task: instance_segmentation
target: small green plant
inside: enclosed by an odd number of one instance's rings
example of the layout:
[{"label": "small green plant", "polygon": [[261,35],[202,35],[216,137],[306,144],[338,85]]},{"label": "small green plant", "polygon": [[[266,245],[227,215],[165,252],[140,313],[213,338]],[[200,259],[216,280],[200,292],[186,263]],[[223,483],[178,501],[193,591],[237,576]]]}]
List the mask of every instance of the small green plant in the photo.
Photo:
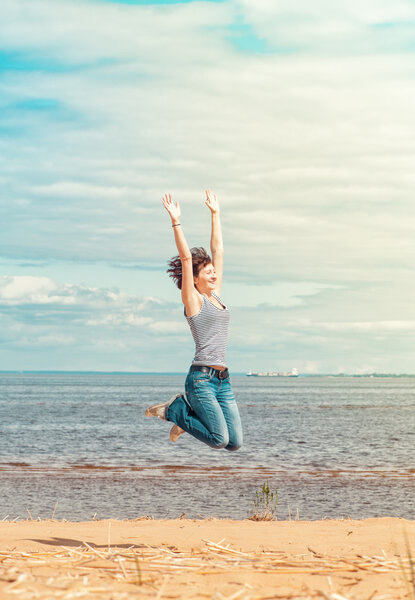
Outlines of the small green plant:
[{"label": "small green plant", "polygon": [[276,489],[275,493],[270,489],[268,481],[266,481],[259,490],[256,490],[252,514],[249,518],[250,520],[261,521],[268,521],[276,519],[278,500],[278,494]]}]

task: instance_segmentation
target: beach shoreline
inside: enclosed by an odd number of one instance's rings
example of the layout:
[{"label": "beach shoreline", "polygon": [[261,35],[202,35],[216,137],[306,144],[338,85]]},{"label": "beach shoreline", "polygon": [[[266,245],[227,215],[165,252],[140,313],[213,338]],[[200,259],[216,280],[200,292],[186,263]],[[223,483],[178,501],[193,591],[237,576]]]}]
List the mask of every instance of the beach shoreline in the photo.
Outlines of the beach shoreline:
[{"label": "beach shoreline", "polygon": [[50,520],[5,521],[0,523],[0,596],[18,598],[57,597],[119,598],[205,598],[255,600],[270,598],[322,598],[369,599],[398,600],[408,598],[405,576],[409,577],[410,560],[406,540],[410,541],[410,553],[415,560],[415,521],[390,517],[355,520],[350,519],[313,521],[262,521],[218,519],[187,519],[155,520],[144,517],[135,521],[103,520],[79,522]]}]

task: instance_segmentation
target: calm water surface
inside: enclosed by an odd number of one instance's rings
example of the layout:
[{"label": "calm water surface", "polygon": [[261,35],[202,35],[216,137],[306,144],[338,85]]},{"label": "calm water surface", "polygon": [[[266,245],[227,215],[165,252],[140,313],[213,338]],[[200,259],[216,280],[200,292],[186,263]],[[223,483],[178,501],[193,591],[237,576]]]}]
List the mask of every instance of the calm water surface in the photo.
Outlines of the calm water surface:
[{"label": "calm water surface", "polygon": [[353,517],[360,518],[389,515],[415,519],[415,379],[306,378],[288,379],[231,377],[244,425],[245,445],[236,453],[212,450],[185,434],[174,445],[168,439],[169,423],[143,417],[145,408],[183,390],[184,375],[0,374],[0,518],[26,517],[28,508],[35,519],[51,517],[57,502],[55,517],[76,520],[99,518],[134,518],[144,515],[156,517],[176,517],[185,512],[187,516],[246,518],[249,514],[256,491],[266,479],[279,495],[279,519],[286,519],[298,511],[301,519]]}]

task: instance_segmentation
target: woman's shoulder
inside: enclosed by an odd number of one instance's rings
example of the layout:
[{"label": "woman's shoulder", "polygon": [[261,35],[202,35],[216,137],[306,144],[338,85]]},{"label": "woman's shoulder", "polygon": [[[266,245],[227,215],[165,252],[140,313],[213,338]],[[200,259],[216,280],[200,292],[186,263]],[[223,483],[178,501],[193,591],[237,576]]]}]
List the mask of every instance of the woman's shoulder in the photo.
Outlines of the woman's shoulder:
[{"label": "woman's shoulder", "polygon": [[214,298],[216,299],[222,304],[224,304],[224,301],[223,303],[222,298],[220,294],[218,294],[215,290],[213,293],[212,291],[212,296],[216,297]]},{"label": "woman's shoulder", "polygon": [[220,305],[224,311],[228,311],[229,309],[229,308],[222,299],[220,295],[215,292],[212,292],[212,295]]}]

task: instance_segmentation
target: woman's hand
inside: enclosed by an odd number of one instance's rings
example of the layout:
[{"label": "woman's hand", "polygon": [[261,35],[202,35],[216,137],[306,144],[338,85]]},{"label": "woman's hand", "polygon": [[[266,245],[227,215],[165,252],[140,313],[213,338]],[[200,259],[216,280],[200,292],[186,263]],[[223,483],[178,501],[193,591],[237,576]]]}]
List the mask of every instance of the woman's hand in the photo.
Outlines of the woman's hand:
[{"label": "woman's hand", "polygon": [[205,203],[208,207],[211,210],[212,214],[219,214],[219,203],[216,197],[217,196],[210,191],[212,190],[207,189],[206,192],[206,199]]},{"label": "woman's hand", "polygon": [[169,214],[171,218],[173,224],[180,222],[181,212],[180,207],[178,201],[175,205],[172,199],[171,194],[165,194],[162,200],[165,208]]}]

